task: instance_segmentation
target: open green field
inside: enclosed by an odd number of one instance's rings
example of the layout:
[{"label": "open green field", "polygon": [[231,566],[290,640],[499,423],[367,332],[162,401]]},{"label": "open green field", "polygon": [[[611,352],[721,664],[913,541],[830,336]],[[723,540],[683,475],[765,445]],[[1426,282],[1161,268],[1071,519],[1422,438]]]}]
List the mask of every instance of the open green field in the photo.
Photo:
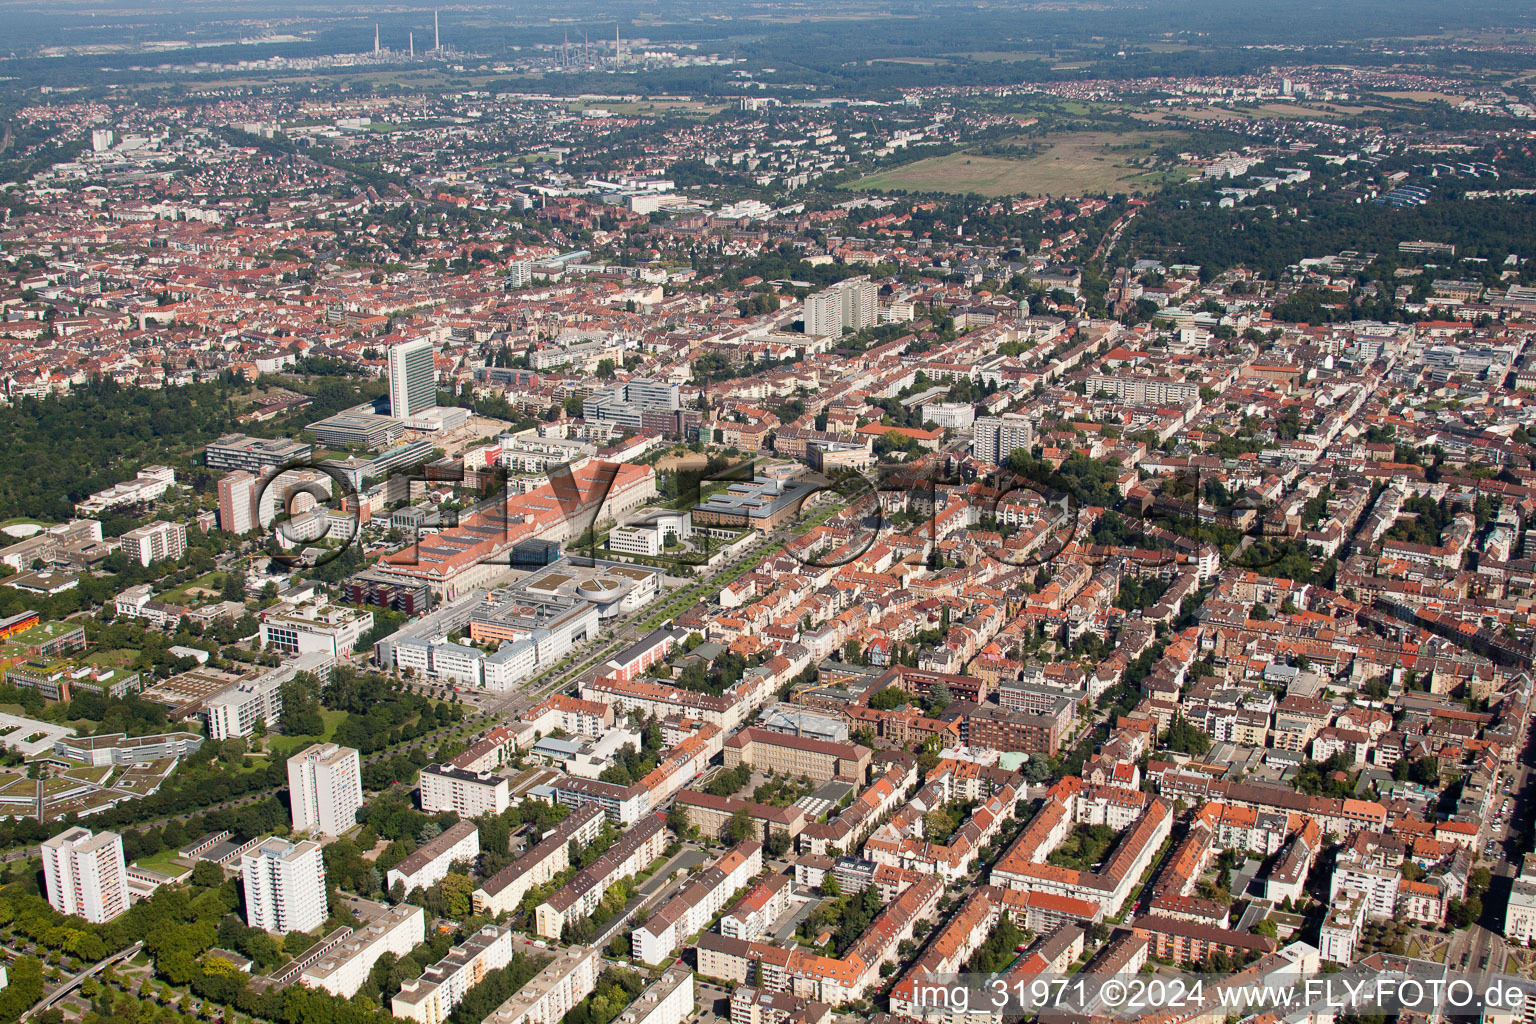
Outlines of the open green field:
[{"label": "open green field", "polygon": [[86,656],[84,660],[86,664],[105,667],[128,668],[135,663],[139,655],[138,651],[125,648],[107,649],[99,649]]},{"label": "open green field", "polygon": [[157,596],[161,601],[186,606],[194,606],[219,598],[224,578],[226,574],[220,571],[211,571]]},{"label": "open green field", "polygon": [[984,156],[963,152],[927,159],[872,175],[853,184],[852,188],[976,193],[990,197],[1017,194],[1070,195],[1120,191],[1145,194],[1156,190],[1169,178],[1166,172],[1150,172],[1129,162],[1150,156],[1153,148],[1179,139],[1175,133],[1142,133],[1080,132],[1046,137],[1036,152],[1021,151],[1019,156]]},{"label": "open green field", "polygon": [[270,750],[285,757],[316,742],[329,742],[341,721],[346,718],[346,711],[323,709],[319,712],[326,727],[322,734],[310,736],[293,736],[269,735],[267,742]]},{"label": "open green field", "polygon": [[136,866],[149,870],[170,874],[178,874],[185,869],[185,864],[180,860],[176,849],[164,849],[152,855],[141,857],[134,862]]}]

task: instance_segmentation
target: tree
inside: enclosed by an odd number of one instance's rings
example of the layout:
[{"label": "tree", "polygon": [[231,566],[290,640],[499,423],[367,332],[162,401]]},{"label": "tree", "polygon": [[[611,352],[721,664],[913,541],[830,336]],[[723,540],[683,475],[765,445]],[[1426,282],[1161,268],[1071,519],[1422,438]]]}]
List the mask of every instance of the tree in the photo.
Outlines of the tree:
[{"label": "tree", "polygon": [[953,696],[946,684],[942,680],[930,690],[927,702],[927,710],[929,715],[935,717],[942,713],[953,701]]},{"label": "tree", "polygon": [[900,687],[889,686],[871,696],[868,707],[876,710],[889,711],[911,702],[911,696]]},{"label": "tree", "polygon": [[211,861],[199,860],[194,867],[190,879],[191,883],[195,886],[206,888],[216,888],[224,883],[224,872],[218,865]]},{"label": "tree", "polygon": [[667,812],[666,821],[667,826],[675,835],[682,836],[687,835],[692,827],[686,807],[675,800]]},{"label": "tree", "polygon": [[726,836],[734,843],[740,843],[755,839],[758,834],[758,827],[756,821],[748,811],[744,809],[735,812],[727,822],[725,830]]},{"label": "tree", "polygon": [[474,882],[466,875],[459,873],[450,873],[442,879],[441,885],[447,917],[458,920],[469,917],[472,909],[472,896],[475,886]]},{"label": "tree", "polygon": [[780,857],[786,854],[791,846],[791,840],[787,833],[770,830],[764,847],[766,854],[770,857]]}]

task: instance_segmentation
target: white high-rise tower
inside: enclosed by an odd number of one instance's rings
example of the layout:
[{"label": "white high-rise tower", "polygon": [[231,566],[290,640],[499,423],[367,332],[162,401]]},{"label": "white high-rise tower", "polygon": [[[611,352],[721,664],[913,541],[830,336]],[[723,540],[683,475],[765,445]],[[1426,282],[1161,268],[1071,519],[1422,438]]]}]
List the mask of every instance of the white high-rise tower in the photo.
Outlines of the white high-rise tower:
[{"label": "white high-rise tower", "polygon": [[373,53],[377,56],[380,52],[380,44],[379,27],[376,22],[375,32],[375,36],[373,48]]},{"label": "white high-rise tower", "polygon": [[436,393],[432,344],[427,338],[421,338],[391,346],[388,352],[388,370],[391,416],[402,419],[436,405]]},{"label": "white high-rise tower", "polygon": [[434,8],[434,51],[440,50],[439,16],[438,11]]},{"label": "white high-rise tower", "polygon": [[309,830],[330,835],[340,835],[355,824],[357,811],[362,805],[359,753],[356,749],[326,743],[314,745],[287,760],[292,822],[295,831]]},{"label": "white high-rise tower", "polygon": [[50,904],[62,914],[78,916],[96,924],[108,921],[128,910],[129,895],[121,836],[111,832],[92,833],[89,829],[76,826],[41,844],[47,897]]},{"label": "white high-rise tower", "polygon": [[322,925],[328,916],[324,867],[319,844],[309,841],[296,844],[274,836],[243,855],[241,864],[248,925],[276,934],[298,931],[310,931]]}]

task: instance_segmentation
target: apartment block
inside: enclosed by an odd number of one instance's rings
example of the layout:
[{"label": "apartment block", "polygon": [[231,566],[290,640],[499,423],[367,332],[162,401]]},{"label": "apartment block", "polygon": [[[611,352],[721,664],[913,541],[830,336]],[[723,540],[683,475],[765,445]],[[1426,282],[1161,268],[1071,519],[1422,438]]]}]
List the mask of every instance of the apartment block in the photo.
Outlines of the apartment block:
[{"label": "apartment block", "polygon": [[1024,415],[1009,414],[999,417],[978,417],[972,424],[972,454],[980,462],[992,465],[1004,464],[1014,450],[1022,449],[1028,452],[1032,447],[1036,437],[1033,421]]},{"label": "apartment block", "polygon": [[113,832],[92,833],[89,829],[75,826],[41,844],[46,892],[49,903],[62,914],[77,916],[94,923],[104,923],[128,910],[129,894],[121,837]]},{"label": "apartment block", "polygon": [[295,843],[273,836],[243,853],[241,865],[248,925],[276,934],[284,934],[294,931],[310,931],[322,925],[328,916],[325,874],[320,844],[310,841]]},{"label": "apartment block", "polygon": [[595,989],[602,961],[599,950],[589,947],[573,946],[559,951],[553,960],[486,1018],[485,1024],[557,1024],[589,994]]},{"label": "apartment block", "polygon": [[386,872],[386,888],[392,889],[398,881],[408,894],[417,888],[425,889],[445,877],[454,863],[462,861],[473,861],[480,852],[478,828],[473,821],[461,820],[424,845]]},{"label": "apartment block", "polygon": [[121,549],[127,558],[143,566],[147,566],[156,561],[181,559],[186,553],[186,528],[183,524],[157,521],[124,533],[120,538]]},{"label": "apartment block", "polygon": [[806,299],[804,310],[804,334],[839,337],[846,331],[858,331],[876,323],[876,304],[879,288],[866,278],[860,277],[844,281]]},{"label": "apartment block", "polygon": [[238,470],[228,474],[220,479],[217,486],[218,500],[218,521],[220,530],[237,535],[243,535],[255,529],[258,525],[256,515],[257,479],[250,471]]},{"label": "apartment block", "polygon": [[359,751],[325,742],[316,744],[289,758],[287,762],[292,822],[295,831],[309,830],[327,835],[339,835],[356,825],[356,814],[362,805]]},{"label": "apartment block", "polygon": [[669,969],[647,987],[616,1020],[615,1024],[681,1024],[692,1016],[695,1006],[695,980],[692,972],[680,964]]},{"label": "apartment block", "polygon": [[569,852],[572,842],[579,847],[596,840],[605,819],[602,809],[594,805],[575,809],[542,839],[513,863],[486,880],[472,895],[475,914],[498,914],[515,910],[530,889],[547,882],[569,866]]},{"label": "apartment block", "polygon": [[354,912],[367,917],[364,924],[300,973],[299,981],[306,986],[321,989],[343,998],[350,998],[366,983],[374,966],[385,953],[392,953],[398,958],[406,955],[425,939],[425,913],[423,908],[410,904],[391,906],[353,898],[348,905]]},{"label": "apartment block", "polygon": [[419,786],[421,809],[427,813],[439,813],[452,810],[465,818],[473,818],[485,813],[502,813],[509,805],[509,784],[506,778],[483,772],[469,772],[447,765],[430,765],[421,771]]},{"label": "apartment block", "polygon": [[637,874],[660,855],[669,838],[662,815],[654,815],[643,819],[620,836],[611,848],[536,907],[537,931],[542,937],[558,939],[568,923],[590,915],[610,887],[620,880]]},{"label": "apartment block", "polygon": [[719,923],[720,934],[746,941],[753,941],[763,936],[769,927],[788,906],[792,880],[788,874],[775,874],[756,883],[721,916]]},{"label": "apartment block", "polygon": [[419,977],[405,981],[391,1001],[391,1012],[395,1017],[415,1020],[420,1024],[442,1024],[470,988],[479,983],[489,971],[506,967],[512,956],[511,926],[486,925],[462,944],[453,948],[441,960],[425,969]]},{"label": "apartment block", "polygon": [[684,888],[631,933],[632,953],[645,964],[659,964],[692,935],[702,930],[736,893],[762,870],[762,843],[744,842],[729,850],[712,865],[702,871]]}]

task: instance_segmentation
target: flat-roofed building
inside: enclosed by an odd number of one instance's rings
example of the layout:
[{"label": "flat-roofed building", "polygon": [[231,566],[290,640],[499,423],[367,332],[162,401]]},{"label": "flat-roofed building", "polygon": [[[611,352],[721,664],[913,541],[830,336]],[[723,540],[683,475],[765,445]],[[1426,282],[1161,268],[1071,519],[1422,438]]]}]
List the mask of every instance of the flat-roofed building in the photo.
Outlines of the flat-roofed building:
[{"label": "flat-roofed building", "polygon": [[363,904],[371,913],[365,923],[301,972],[298,980],[307,987],[322,989],[343,998],[350,998],[366,983],[374,966],[386,952],[402,958],[425,939],[425,913],[421,907],[410,904],[391,906],[355,899],[349,901],[349,906],[356,914]]},{"label": "flat-roofed building", "polygon": [[425,969],[419,977],[405,981],[391,1001],[391,1012],[395,1017],[411,1019],[423,1024],[442,1024],[462,999],[467,991],[484,978],[487,973],[507,966],[512,956],[511,926],[487,924],[460,945],[453,948],[441,960]]},{"label": "flat-roofed building", "polygon": [[735,530],[753,529],[763,533],[771,532],[798,513],[804,502],[816,492],[814,486],[806,481],[792,478],[760,477],[750,482],[742,481],[730,483],[725,490],[714,494],[691,509],[691,521],[695,528],[720,527]]},{"label": "flat-roofed building", "polygon": [[558,951],[553,960],[485,1019],[485,1024],[557,1024],[588,995],[595,989],[602,959],[597,948],[573,946]]},{"label": "flat-roofed building", "polygon": [[692,1016],[695,1005],[695,980],[692,972],[682,965],[676,965],[666,971],[649,985],[617,1018],[615,1024],[680,1024]]},{"label": "flat-roofed building", "polygon": [[229,434],[208,445],[204,453],[206,467],[216,470],[240,470],[259,475],[265,470],[291,465],[308,463],[313,453],[313,445],[284,438],[270,439],[253,438],[242,434]]},{"label": "flat-roofed building", "polygon": [[330,743],[313,745],[288,759],[287,768],[293,829],[297,831],[309,830],[327,835],[339,835],[356,825],[356,813],[362,807],[361,766],[358,750]]},{"label": "flat-roofed building", "polygon": [[104,923],[128,910],[130,899],[121,836],[112,832],[93,833],[88,829],[75,826],[41,844],[46,892],[49,904],[63,914],[80,917],[94,923]]},{"label": "flat-roofed building", "polygon": [[328,904],[325,883],[325,872],[319,844],[311,841],[294,843],[274,836],[243,852],[240,860],[248,925],[276,934],[284,934],[294,931],[311,931],[323,924],[328,916]]},{"label": "flat-roofed building", "polygon": [[447,765],[431,765],[421,770],[419,786],[421,807],[425,813],[457,812],[461,817],[471,818],[486,813],[501,814],[509,806],[508,779],[487,773],[466,771]]},{"label": "flat-roofed building", "polygon": [[339,658],[351,653],[360,639],[373,628],[373,613],[367,610],[318,603],[297,605],[279,605],[263,613],[260,628],[260,641],[263,646],[269,646],[288,656],[317,653]]},{"label": "flat-roofed building", "polygon": [[173,732],[128,738],[125,734],[109,734],[87,737],[72,736],[59,739],[53,744],[53,753],[56,757],[96,767],[117,764],[141,764],[168,758],[181,758],[197,752],[205,738],[194,732]]},{"label": "flat-roofed building", "polygon": [[405,427],[401,420],[364,411],[352,410],[333,415],[307,425],[306,429],[323,445],[332,448],[343,448],[354,445],[370,449],[377,449],[397,440],[403,435]]}]

